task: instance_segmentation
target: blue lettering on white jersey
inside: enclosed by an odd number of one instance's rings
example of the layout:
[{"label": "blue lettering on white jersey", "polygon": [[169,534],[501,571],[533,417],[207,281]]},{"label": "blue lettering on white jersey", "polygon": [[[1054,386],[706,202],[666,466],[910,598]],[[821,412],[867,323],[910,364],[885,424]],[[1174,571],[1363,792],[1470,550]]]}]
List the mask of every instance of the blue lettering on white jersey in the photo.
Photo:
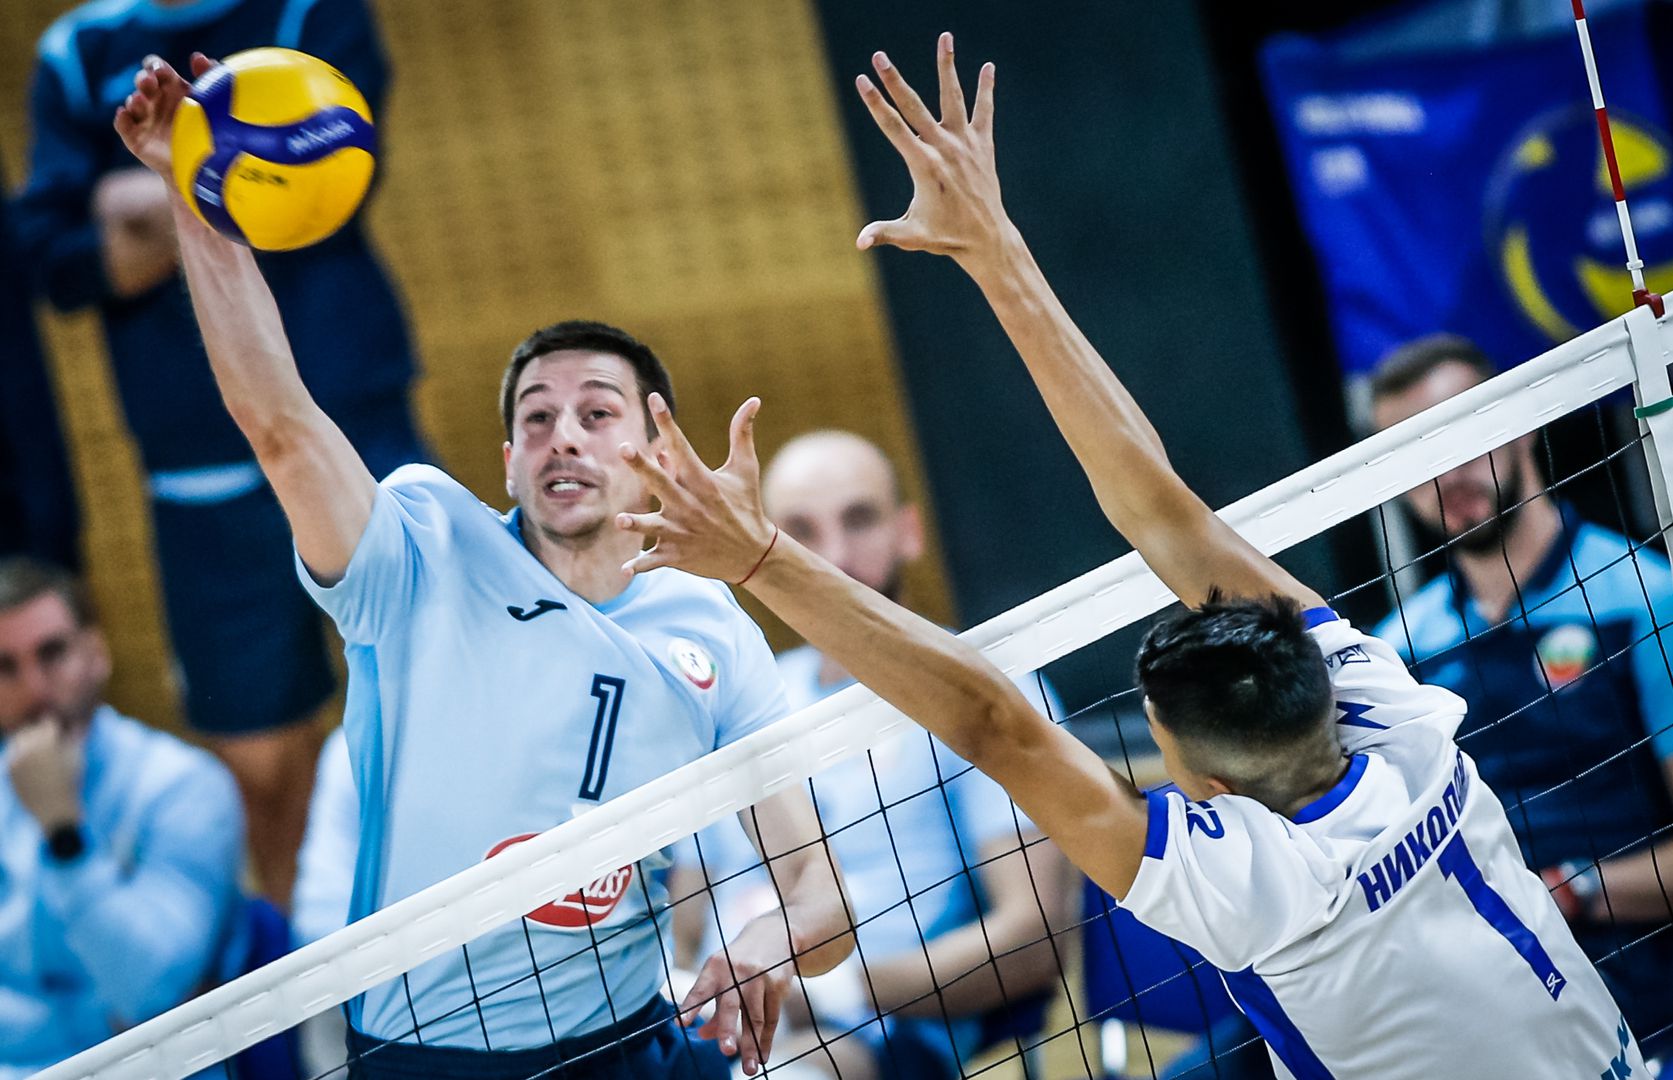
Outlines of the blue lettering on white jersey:
[{"label": "blue lettering on white jersey", "polygon": [[[1371,1077],[1401,1080],[1447,1076],[1607,1076],[1617,1067],[1642,1076],[1643,1059],[1617,1008],[1538,878],[1527,870],[1503,809],[1454,739],[1465,708],[1449,690],[1416,684],[1392,648],[1336,619],[1317,619],[1310,631],[1327,659],[1340,716],[1337,731],[1349,760],[1343,778],[1325,795],[1287,818],[1244,796],[1212,797],[1220,835],[1209,833],[1204,809],[1176,792],[1152,793],[1146,853],[1124,904],[1144,923],[1197,949],[1225,974],[1228,988],[1267,1042],[1279,1078]],[[1477,1022],[1458,1022],[1466,1008]]]},{"label": "blue lettering on white jersey", "polygon": [[[433,466],[407,466],[380,484],[369,522],[341,582],[321,588],[298,562],[304,584],[342,630],[350,674],[345,724],[361,806],[361,837],[350,917],[388,905],[780,718],[787,710],[774,662],[762,636],[723,585],[664,568],[639,577],[617,598],[596,606],[568,590],[521,544],[514,515],[501,516]],[[608,1024],[650,1001],[664,981],[657,914],[666,905],[655,859],[605,873],[597,881],[408,974],[411,997],[399,978],[366,994],[351,1018],[364,1031],[379,1038],[412,1040],[415,1023],[425,1044],[501,1049],[532,1047]]]}]

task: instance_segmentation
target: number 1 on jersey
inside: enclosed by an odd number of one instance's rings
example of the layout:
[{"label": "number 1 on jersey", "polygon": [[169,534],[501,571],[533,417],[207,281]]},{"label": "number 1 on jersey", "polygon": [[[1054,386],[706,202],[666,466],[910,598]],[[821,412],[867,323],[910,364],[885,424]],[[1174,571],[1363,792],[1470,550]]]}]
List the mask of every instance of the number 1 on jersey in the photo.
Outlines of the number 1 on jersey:
[{"label": "number 1 on jersey", "polygon": [[587,755],[585,771],[578,798],[598,802],[602,797],[622,698],[625,688],[625,681],[618,677],[595,674],[590,693],[598,702]]},{"label": "number 1 on jersey", "polygon": [[1557,1000],[1566,982],[1535,935],[1510,908],[1503,899],[1485,880],[1463,841],[1462,834],[1457,834],[1440,852],[1436,861],[1443,875],[1457,882],[1474,908],[1494,930],[1506,939],[1541,981],[1552,1000]]}]

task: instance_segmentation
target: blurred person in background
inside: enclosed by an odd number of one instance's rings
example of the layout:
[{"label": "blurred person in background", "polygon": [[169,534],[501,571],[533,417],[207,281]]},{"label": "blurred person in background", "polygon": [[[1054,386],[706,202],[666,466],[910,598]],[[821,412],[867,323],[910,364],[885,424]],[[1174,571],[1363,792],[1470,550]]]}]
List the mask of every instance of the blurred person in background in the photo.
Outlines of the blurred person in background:
[{"label": "blurred person in background", "polygon": [[79,566],[79,525],[75,489],[68,465],[55,397],[38,338],[26,285],[12,239],[7,204],[0,198],[0,326],[5,348],[0,348],[0,556],[25,553],[64,566]]},{"label": "blurred person in background", "polygon": [[[912,730],[871,752],[819,773],[812,782],[821,823],[841,864],[858,928],[858,951],[837,970],[805,982],[825,1048],[774,1070],[789,1076],[791,1068],[853,1080],[871,1077],[958,1077],[961,1064],[996,1033],[1030,1035],[1000,1018],[1007,1007],[1034,1008],[1037,1031],[1046,996],[1062,981],[1061,962],[1047,931],[1067,925],[1072,897],[1067,863],[999,787],[929,734]],[[907,567],[925,552],[924,527],[919,507],[903,498],[896,467],[875,444],[850,432],[827,430],[801,435],[782,448],[764,472],[763,491],[767,513],[784,531],[865,585],[899,603]],[[724,935],[778,903],[774,885],[735,822],[725,819],[679,847],[671,896],[699,894],[715,880],[714,905],[689,901],[676,905],[676,961],[687,969]],[[777,656],[791,708],[801,709],[855,683],[843,666],[806,645]],[[776,1059],[783,1062],[818,1045],[799,995],[790,996],[786,1008],[799,1025],[782,1036]],[[1042,678],[1029,674],[1016,682],[1041,713],[1061,719],[1061,707]]]},{"label": "blurred person in background", "polygon": [[360,831],[360,810],[345,729],[340,726],[327,737],[317,762],[307,827],[297,861],[297,872],[290,910],[290,922],[296,947],[313,942],[348,924]]},{"label": "blurred person in background", "polygon": [[[1673,1009],[1673,841],[1664,834],[1673,819],[1673,677],[1658,631],[1673,619],[1673,580],[1666,558],[1578,515],[1545,486],[1532,433],[1408,493],[1403,500],[1428,549],[1446,544],[1446,570],[1396,607],[1375,633],[1398,648],[1423,681],[1446,687],[1467,700],[1470,712],[1458,739],[1504,802],[1529,866],[1541,872],[1581,945],[1597,965],[1649,1056],[1666,1055]],[[1398,348],[1381,362],[1372,377],[1373,422],[1380,431],[1488,380],[1498,371],[1481,349],[1462,337],[1435,334]]]},{"label": "blurred person in background", "polygon": [[[62,310],[98,307],[126,421],[136,440],[147,477],[165,610],[189,724],[233,770],[245,798],[254,868],[266,893],[283,904],[290,892],[320,734],[311,720],[333,693],[335,682],[322,620],[294,578],[286,519],[245,442],[221,406],[181,277],[165,182],[133,161],[112,129],[111,117],[133,88],[133,74],[150,53],[184,64],[191,48],[223,55],[254,46],[282,45],[317,55],[346,73],[380,114],[389,71],[365,0],[120,0],[76,7],[49,28],[40,40],[29,104],[34,144],[27,181],[15,207],[18,249],[38,291]],[[304,381],[378,476],[425,455],[406,404],[414,363],[401,305],[357,218],[337,235],[307,250],[258,256],[286,325]]]},{"label": "blurred person in background", "polygon": [[210,755],[117,712],[102,699],[111,671],[110,656],[81,584],[67,572],[24,556],[0,560],[0,939],[0,1077],[29,1075],[184,1001],[223,975],[223,957],[243,957],[246,947],[237,878],[244,855],[238,790],[226,769]]}]

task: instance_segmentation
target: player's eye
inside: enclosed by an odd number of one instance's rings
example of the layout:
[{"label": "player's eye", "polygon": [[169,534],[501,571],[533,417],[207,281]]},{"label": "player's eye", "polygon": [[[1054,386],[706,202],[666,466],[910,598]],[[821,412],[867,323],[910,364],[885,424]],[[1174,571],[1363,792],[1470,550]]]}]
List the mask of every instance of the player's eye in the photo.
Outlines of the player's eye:
[{"label": "player's eye", "polygon": [[799,543],[808,544],[814,544],[816,530],[813,524],[805,519],[793,517],[782,522],[782,529]]},{"label": "player's eye", "polygon": [[41,646],[38,652],[38,657],[41,664],[50,667],[64,659],[68,652],[69,646],[68,642],[61,637],[47,642]]},{"label": "player's eye", "polygon": [[524,424],[539,425],[548,422],[550,418],[550,413],[544,410],[535,410],[525,415],[524,420]]},{"label": "player's eye", "polygon": [[846,508],[841,517],[844,529],[851,532],[863,531],[877,526],[882,521],[882,513],[878,507],[869,503],[863,503]]}]

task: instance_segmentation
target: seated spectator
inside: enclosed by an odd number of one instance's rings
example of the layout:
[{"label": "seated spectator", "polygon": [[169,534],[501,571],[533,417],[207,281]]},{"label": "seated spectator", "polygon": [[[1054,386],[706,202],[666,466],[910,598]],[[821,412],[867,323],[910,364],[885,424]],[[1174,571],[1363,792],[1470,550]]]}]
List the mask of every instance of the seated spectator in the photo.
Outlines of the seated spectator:
[{"label": "seated spectator", "polygon": [[290,920],[295,944],[299,948],[344,927],[348,922],[359,833],[359,806],[345,731],[340,726],[325,740],[317,765],[306,831],[299,855],[295,888],[291,898]]},{"label": "seated spectator", "polygon": [[[960,1076],[960,1066],[984,1041],[984,1019],[1019,1000],[1039,1006],[1061,979],[1060,960],[1046,930],[1065,925],[1072,898],[1065,861],[998,786],[926,733],[914,731],[817,775],[812,784],[822,823],[843,872],[858,929],[858,950],[840,969],[805,983],[825,1046],[810,1028],[801,994],[787,998],[787,1018],[774,1047],[775,1074],[793,1075],[784,1064],[811,1049],[796,1065],[794,1075],[839,1075],[844,1078]],[[768,513],[786,532],[858,580],[898,601],[905,567],[923,552],[924,532],[917,507],[902,500],[894,467],[875,445],[847,432],[805,434],[782,449],[766,470],[763,491]],[[714,880],[714,907],[690,900],[675,907],[677,951],[681,968],[707,953],[703,949],[777,903],[777,895],[737,823],[726,819],[679,848],[671,897],[692,896]],[[778,657],[791,707],[800,709],[853,683],[847,671],[806,645]],[[1059,718],[1062,712],[1034,675],[1018,681],[1041,710]]]},{"label": "seated spectator", "polygon": [[229,773],[212,756],[120,714],[102,701],[112,662],[80,584],[67,573],[22,556],[0,561],[0,880],[0,1077],[29,1075],[180,1003],[216,980],[248,953],[237,878],[244,854],[239,793]]},{"label": "seated spectator", "polygon": [[[1404,505],[1433,543],[1447,542],[1447,570],[1401,604],[1375,632],[1402,650],[1423,681],[1450,688],[1470,706],[1459,740],[1506,807],[1529,866],[1542,871],[1579,942],[1596,963],[1648,1055],[1666,1054],[1673,1015],[1673,909],[1666,890],[1673,886],[1673,839],[1649,840],[1673,821],[1673,680],[1657,630],[1673,619],[1673,584],[1667,560],[1610,530],[1581,519],[1546,488],[1528,435],[1406,494]],[[1372,382],[1374,423],[1385,428],[1491,378],[1496,369],[1468,340],[1441,334],[1406,345],[1381,362]]]}]

